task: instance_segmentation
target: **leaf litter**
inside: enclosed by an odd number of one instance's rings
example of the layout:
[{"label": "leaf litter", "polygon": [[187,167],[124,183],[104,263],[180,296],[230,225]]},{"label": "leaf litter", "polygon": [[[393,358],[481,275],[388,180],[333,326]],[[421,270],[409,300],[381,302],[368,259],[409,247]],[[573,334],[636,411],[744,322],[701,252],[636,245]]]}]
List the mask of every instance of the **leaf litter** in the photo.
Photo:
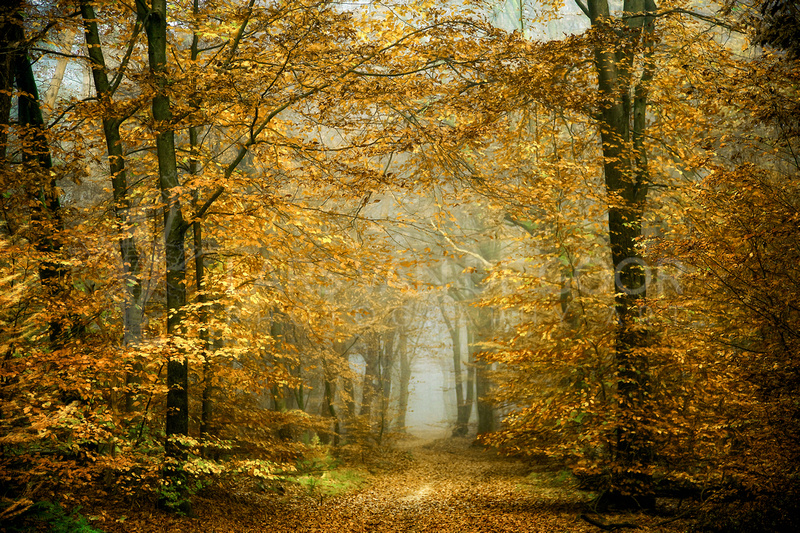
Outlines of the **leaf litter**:
[{"label": "leaf litter", "polygon": [[[218,492],[195,497],[193,517],[169,515],[152,508],[131,509],[109,504],[92,512],[99,519],[94,525],[110,533],[178,532],[182,533],[313,532],[433,532],[437,533],[488,532],[536,533],[541,532],[596,532],[602,530],[581,518],[581,514],[589,512],[588,496],[556,475],[538,473],[528,462],[499,456],[495,451],[473,446],[469,439],[425,440],[410,438],[400,442],[394,453],[394,464],[383,459],[383,467],[374,471],[362,488],[334,496],[325,496],[305,490],[258,491],[232,490],[224,494]],[[641,514],[629,514],[621,517],[604,516],[602,522],[634,522],[640,531],[676,532],[685,530],[678,521],[663,525],[660,517]]]}]

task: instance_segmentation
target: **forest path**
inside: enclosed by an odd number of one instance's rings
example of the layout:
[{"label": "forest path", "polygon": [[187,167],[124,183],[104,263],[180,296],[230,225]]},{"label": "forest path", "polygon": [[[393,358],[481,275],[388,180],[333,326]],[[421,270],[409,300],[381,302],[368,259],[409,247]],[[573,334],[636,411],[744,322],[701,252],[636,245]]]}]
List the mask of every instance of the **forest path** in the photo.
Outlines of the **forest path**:
[{"label": "forest path", "polygon": [[401,444],[413,458],[407,468],[379,476],[366,490],[331,501],[323,511],[326,520],[301,531],[452,532],[525,532],[592,531],[579,517],[580,504],[565,492],[536,486],[526,476],[530,469],[521,462],[499,457],[493,451],[471,446],[468,439],[443,439],[427,442],[414,439]]},{"label": "forest path", "polygon": [[412,439],[399,444],[405,450],[403,467],[376,474],[369,487],[343,496],[319,499],[307,498],[277,502],[246,511],[247,517],[213,517],[214,528],[205,531],[346,532],[548,532],[597,530],[577,517],[581,507],[574,494],[543,485],[538,486],[526,476],[529,469],[521,462],[498,457],[494,452],[471,446],[467,439],[444,439],[429,441]]},{"label": "forest path", "polygon": [[[440,533],[507,532],[512,533],[597,532],[602,530],[581,519],[586,496],[567,484],[557,482],[555,473],[541,472],[529,476],[530,467],[521,461],[500,457],[494,451],[472,446],[468,439],[408,440],[400,441],[398,449],[385,455],[382,465],[371,476],[367,487],[338,496],[324,497],[297,487],[280,496],[270,492],[238,492],[235,488],[224,496],[198,497],[195,501],[195,517],[179,517],[141,509],[131,510],[123,520],[114,519],[109,512],[97,525],[107,532],[232,533],[306,533],[431,532]],[[638,514],[625,516],[618,520],[638,523],[641,531],[675,532],[684,530],[677,522],[663,528],[657,517]]]}]

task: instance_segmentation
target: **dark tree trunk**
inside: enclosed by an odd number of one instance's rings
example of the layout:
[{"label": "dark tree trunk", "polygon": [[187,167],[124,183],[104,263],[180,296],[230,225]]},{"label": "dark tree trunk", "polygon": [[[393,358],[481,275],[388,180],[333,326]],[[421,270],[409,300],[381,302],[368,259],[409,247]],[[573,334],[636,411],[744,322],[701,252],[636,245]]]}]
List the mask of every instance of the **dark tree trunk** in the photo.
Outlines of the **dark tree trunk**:
[{"label": "dark tree trunk", "polygon": [[394,366],[394,360],[395,352],[394,347],[396,334],[396,330],[393,329],[381,335],[379,343],[379,361],[378,370],[380,397],[380,426],[379,430],[378,441],[381,442],[389,429],[390,419],[390,409],[392,389],[392,370]]},{"label": "dark tree trunk", "polygon": [[[119,234],[119,248],[123,266],[124,280],[127,296],[124,306],[124,335],[123,342],[126,347],[134,347],[142,341],[143,302],[140,275],[140,255],[134,238],[131,233],[132,223],[130,215],[131,205],[129,196],[127,174],[120,130],[124,116],[105,114],[102,120],[107,149],[112,185],[115,213]],[[103,51],[93,6],[87,0],[81,0],[80,4],[88,55],[91,61],[93,81],[98,98],[107,110],[115,109],[112,101],[114,89],[108,78]],[[136,390],[140,382],[138,374],[141,370],[141,364],[136,364],[132,371],[126,372],[125,410],[130,413],[136,410],[137,398]],[[137,30],[132,38],[136,39]],[[137,20],[137,28],[141,25]]]},{"label": "dark tree trunk", "polygon": [[[612,26],[607,0],[589,0],[588,9],[593,28],[602,38],[594,53],[602,106],[598,116],[602,145],[606,190],[609,204],[608,221],[612,260],[614,267],[615,307],[617,319],[616,345],[617,387],[619,419],[616,429],[616,463],[609,498],[616,505],[653,507],[652,481],[648,473],[652,458],[651,441],[645,429],[646,403],[649,392],[648,364],[642,349],[647,346],[648,336],[638,320],[646,293],[646,279],[644,265],[636,246],[642,234],[642,222],[649,181],[644,143],[647,102],[647,86],[652,76],[653,17],[656,7],[653,0],[624,0],[625,21]],[[634,58],[639,49],[644,49],[644,67],[638,81],[634,81]]]},{"label": "dark tree trunk", "polygon": [[[167,0],[152,0],[150,9],[142,0],[137,0],[137,8],[144,25],[148,41],[148,60],[156,91],[152,101],[152,110],[156,131],[156,149],[159,172],[159,183],[164,210],[164,223],[166,271],[167,337],[176,337],[184,334],[184,309],[186,302],[186,272],[185,233],[188,227],[184,220],[181,204],[170,99],[167,91],[170,83],[167,65]],[[182,509],[188,507],[188,501],[185,497],[185,483],[180,465],[185,461],[186,451],[180,443],[179,437],[188,435],[189,426],[188,405],[188,364],[183,356],[179,354],[171,356],[167,364],[167,404],[165,429],[167,440],[165,449],[169,465],[165,470],[166,479],[180,495],[177,502],[161,502],[176,503]]]},{"label": "dark tree trunk", "polygon": [[371,423],[372,407],[376,394],[378,371],[378,356],[375,352],[376,348],[372,346],[368,346],[365,358],[365,370],[362,382],[362,397],[359,412],[360,417],[366,418],[368,425]]},{"label": "dark tree trunk", "polygon": [[353,423],[355,419],[356,415],[355,386],[353,379],[348,378],[345,379],[343,388],[344,392],[346,409],[346,415],[345,426],[349,432],[353,427]]},{"label": "dark tree trunk", "polygon": [[475,384],[477,400],[477,434],[491,433],[496,430],[495,411],[494,407],[488,397],[491,391],[491,382],[489,378],[490,365],[484,361],[479,361],[475,363],[476,368],[475,377]]},{"label": "dark tree trunk", "polygon": [[455,424],[452,433],[452,437],[462,437],[467,435],[469,421],[472,405],[468,403],[465,395],[464,378],[462,368],[462,354],[460,308],[457,302],[455,306],[455,313],[452,324],[441,301],[440,302],[440,310],[451,338],[453,350],[453,358],[454,378],[457,412]]},{"label": "dark tree trunk", "polygon": [[[209,314],[207,305],[209,301],[206,279],[205,259],[207,246],[203,236],[203,216],[201,212],[200,197],[199,192],[196,188],[193,192],[193,219],[192,223],[194,264],[195,270],[195,291],[198,310],[199,335],[201,340],[204,359],[202,371],[203,376],[202,383],[200,432],[201,438],[208,438],[211,432],[213,411],[213,374],[212,359],[217,343],[212,338],[209,321]],[[189,134],[190,149],[188,170],[190,176],[194,177],[198,175],[201,169],[198,157],[200,146],[199,136],[201,127],[193,125],[188,128]],[[197,61],[199,54],[199,35],[194,31],[190,51],[192,62]],[[199,17],[199,5],[198,0],[193,0],[193,13],[194,17]],[[199,101],[191,101],[192,108],[199,108]]]},{"label": "dark tree trunk", "polygon": [[490,379],[491,365],[484,360],[480,360],[475,356],[479,351],[480,345],[487,336],[492,334],[494,323],[491,309],[478,309],[471,312],[471,319],[468,323],[468,348],[474,369],[477,423],[477,434],[481,434],[493,432],[497,429],[496,411],[490,396],[492,389],[492,384]]},{"label": "dark tree trunk", "polygon": [[[468,362],[465,397],[465,404],[467,407],[465,416],[468,421],[471,417],[473,407],[475,403],[476,377],[476,368],[473,351],[468,348]],[[468,347],[472,344],[468,333]]]},{"label": "dark tree trunk", "polygon": [[17,13],[22,3],[18,0],[0,8],[0,162],[7,163],[8,145],[8,129],[10,125],[10,121],[14,83],[14,72],[15,58],[19,44],[13,41],[15,29],[20,23]]},{"label": "dark tree trunk", "polygon": [[[69,271],[58,258],[62,247],[58,237],[63,228],[62,216],[50,151],[36,83],[28,54],[22,19],[22,3],[18,1],[2,9],[4,34],[2,38],[4,47],[0,52],[0,65],[3,87],[10,91],[3,96],[0,120],[8,126],[10,117],[11,97],[14,81],[19,92],[18,101],[18,119],[23,162],[25,172],[24,187],[30,210],[30,229],[33,246],[42,256],[38,269],[40,282],[49,301],[49,342],[54,349],[62,344],[78,326],[68,326],[71,321],[65,302]],[[3,156],[7,157],[7,130],[3,127]]]},{"label": "dark tree trunk", "polygon": [[331,443],[338,446],[340,435],[340,429],[338,417],[335,406],[336,386],[335,376],[326,368],[325,370],[324,387],[322,410],[321,416],[328,418],[332,421],[332,435],[325,433],[320,436],[322,442],[326,444]]}]

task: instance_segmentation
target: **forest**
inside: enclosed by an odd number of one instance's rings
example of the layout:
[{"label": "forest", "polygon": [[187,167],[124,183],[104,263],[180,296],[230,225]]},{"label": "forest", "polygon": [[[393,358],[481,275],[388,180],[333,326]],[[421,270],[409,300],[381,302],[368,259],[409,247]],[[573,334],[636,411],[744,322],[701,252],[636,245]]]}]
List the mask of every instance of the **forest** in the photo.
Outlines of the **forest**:
[{"label": "forest", "polygon": [[795,531],[800,524],[800,6],[790,0],[69,0],[6,0],[0,14],[0,531],[595,531],[634,528],[651,531]]}]

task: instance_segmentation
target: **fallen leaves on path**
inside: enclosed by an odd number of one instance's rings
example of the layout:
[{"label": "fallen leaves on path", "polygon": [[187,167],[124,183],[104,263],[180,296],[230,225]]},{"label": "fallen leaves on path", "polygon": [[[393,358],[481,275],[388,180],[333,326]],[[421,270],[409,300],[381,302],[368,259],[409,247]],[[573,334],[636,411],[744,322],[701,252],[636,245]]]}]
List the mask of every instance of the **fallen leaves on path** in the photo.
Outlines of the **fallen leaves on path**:
[{"label": "fallen leaves on path", "polygon": [[[499,457],[494,452],[472,447],[466,439],[451,439],[422,443],[415,441],[406,442],[405,467],[377,473],[368,487],[345,495],[327,498],[316,498],[305,493],[275,494],[232,494],[227,498],[198,498],[195,502],[195,518],[169,516],[156,512],[131,512],[122,523],[110,518],[96,525],[110,532],[201,532],[205,533],[294,532],[427,532],[435,533],[464,532],[595,532],[601,530],[579,518],[585,510],[585,498],[575,491],[534,481],[528,476],[529,468],[522,462]],[[680,529],[652,529],[645,526],[658,521],[645,515],[626,519],[642,524],[640,531],[680,531]]]}]

